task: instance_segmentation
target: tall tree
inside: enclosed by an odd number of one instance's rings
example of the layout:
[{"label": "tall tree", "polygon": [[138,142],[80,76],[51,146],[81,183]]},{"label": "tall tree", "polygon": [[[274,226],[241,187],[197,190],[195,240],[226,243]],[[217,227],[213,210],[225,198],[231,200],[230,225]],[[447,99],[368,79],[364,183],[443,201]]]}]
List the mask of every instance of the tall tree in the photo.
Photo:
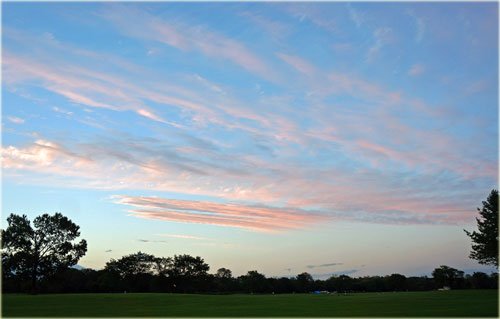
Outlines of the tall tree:
[{"label": "tall tree", "polygon": [[233,287],[234,279],[232,275],[232,271],[230,269],[224,268],[219,268],[216,273],[215,272],[214,279],[215,287],[221,292],[225,292],[230,291]]},{"label": "tall tree", "polygon": [[487,199],[488,200],[482,202],[483,206],[482,209],[477,208],[481,218],[476,218],[478,227],[478,231],[471,232],[464,230],[468,236],[472,239],[472,250],[469,257],[478,261],[479,263],[484,264],[494,265],[498,268],[498,238],[499,234],[498,229],[498,218],[499,214],[498,201],[498,190],[493,189]]},{"label": "tall tree", "polygon": [[195,257],[185,254],[183,255],[174,255],[171,273],[172,278],[177,291],[184,292],[202,291],[207,289],[207,285],[209,265],[200,257]]},{"label": "tall tree", "polygon": [[432,273],[434,280],[438,287],[442,287],[446,286],[454,288],[459,288],[460,284],[464,277],[464,272],[451,267],[445,265],[441,265],[440,267],[435,269]]},{"label": "tall tree", "polygon": [[254,270],[252,271],[248,271],[247,274],[238,278],[240,281],[243,289],[248,292],[253,293],[261,293],[265,292],[269,290],[268,283],[267,283],[265,275],[260,273]]},{"label": "tall tree", "polygon": [[313,276],[306,272],[304,272],[296,276],[296,280],[297,286],[299,292],[309,292],[312,288],[314,281]]},{"label": "tall tree", "polygon": [[230,269],[224,268],[219,268],[216,273],[215,276],[216,278],[227,279],[232,279],[232,272]]},{"label": "tall tree", "polygon": [[1,242],[3,271],[22,279],[31,281],[32,292],[36,294],[38,281],[76,264],[81,257],[85,255],[88,245],[84,239],[77,243],[72,242],[80,236],[79,226],[60,213],[55,213],[54,215],[44,214],[35,218],[32,225],[26,215],[20,216],[12,213],[7,219],[8,226],[5,230],[1,230]]},{"label": "tall tree", "polygon": [[116,273],[122,278],[133,276],[133,275],[146,274],[154,275],[159,274],[163,275],[167,272],[171,270],[172,264],[172,258],[159,258],[149,254],[144,253],[140,252],[125,256],[117,260],[113,259],[106,263],[105,270]]},{"label": "tall tree", "polygon": [[172,271],[175,276],[186,277],[201,277],[206,276],[209,269],[209,265],[199,256],[195,257],[185,254],[183,255],[175,255],[173,261]]}]

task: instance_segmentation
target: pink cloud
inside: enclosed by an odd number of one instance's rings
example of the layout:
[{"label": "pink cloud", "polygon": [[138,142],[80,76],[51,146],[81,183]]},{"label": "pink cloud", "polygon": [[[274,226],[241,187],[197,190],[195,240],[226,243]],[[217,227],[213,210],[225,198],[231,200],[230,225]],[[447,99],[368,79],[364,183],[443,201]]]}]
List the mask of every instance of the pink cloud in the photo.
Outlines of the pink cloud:
[{"label": "pink cloud", "polygon": [[[201,94],[192,88],[175,85],[151,72],[137,69],[131,64],[119,72],[111,72],[96,61],[101,55],[91,55],[91,68],[50,58],[50,51],[35,60],[3,51],[7,85],[39,85],[78,104],[121,111],[130,111],[152,120],[167,123],[160,116],[162,109],[175,108],[198,125],[203,121],[228,131],[241,130],[249,139],[249,148],[253,137],[264,140],[273,154],[273,158],[227,152],[233,145],[218,141],[225,151],[219,152],[190,145],[175,148],[176,153],[158,152],[156,148],[143,141],[128,144],[118,135],[106,145],[84,141],[80,144],[42,139],[25,146],[7,146],[1,150],[5,175],[16,174],[22,182],[50,182],[68,187],[82,187],[106,189],[132,189],[177,192],[192,195],[212,196],[222,200],[251,202],[266,205],[289,205],[299,211],[314,207],[348,220],[358,220],[409,223],[438,222],[466,220],[468,208],[474,207],[471,194],[460,193],[456,196],[447,196],[456,190],[456,184],[482,177],[496,179],[498,173],[496,163],[481,156],[480,151],[473,140],[459,140],[445,133],[408,124],[390,113],[395,110],[417,115],[431,124],[437,111],[430,105],[353,74],[323,71],[307,60],[288,55],[280,56],[300,72],[312,74],[304,83],[304,92],[315,92],[306,98],[303,108],[291,108],[293,97],[265,95],[255,102],[243,101],[228,95]],[[208,220],[206,216],[190,216],[188,212],[179,209],[166,208],[160,212],[155,207],[152,211],[140,207],[137,214],[148,217],[221,224],[233,227],[262,228],[263,216],[257,215],[258,221],[251,220],[224,206],[224,214]],[[295,156],[305,150],[314,157],[326,150],[335,150],[342,162],[346,156],[356,169],[337,167],[337,158],[331,155],[331,164],[335,168],[297,163]],[[175,28],[162,35],[181,50],[192,50],[215,56],[216,50],[210,43],[202,47],[192,39],[181,40],[193,30],[180,32],[176,40]],[[323,97],[347,94],[361,101],[353,105],[325,102]],[[236,42],[213,35],[210,39],[233,52],[247,50]],[[258,67],[260,61],[251,55],[226,57],[237,62],[240,58]],[[414,182],[404,174],[409,168],[424,179]],[[434,188],[435,178],[444,172],[453,174]],[[132,78],[144,79],[141,84],[133,84]],[[445,185],[451,189],[438,195]],[[301,122],[304,118],[309,124],[305,128]],[[440,201],[446,203],[441,206],[431,204]],[[409,184],[399,185],[400,179]]]},{"label": "pink cloud", "polygon": [[290,31],[290,27],[287,25],[278,21],[272,20],[262,15],[260,15],[250,11],[246,11],[240,14],[247,18],[251,21],[257,26],[263,29],[267,34],[271,34],[274,39],[279,40],[283,38],[288,35],[289,35]]},{"label": "pink cloud", "polygon": [[[453,180],[436,181],[434,174],[423,174],[417,178],[399,175],[390,170],[380,172],[376,170],[352,171],[269,162],[258,158],[234,157],[233,162],[238,163],[237,173],[200,163],[196,158],[184,157],[172,160],[167,152],[162,159],[152,145],[137,141],[122,145],[116,141],[102,145],[74,145],[70,148],[55,142],[39,139],[32,145],[23,148],[10,146],[2,148],[2,162],[5,177],[20,176],[24,182],[58,185],[66,187],[101,189],[136,189],[175,192],[184,194],[210,196],[223,200],[259,203],[255,206],[244,204],[223,204],[211,202],[182,201],[171,199],[158,199],[147,197],[125,197],[119,200],[124,204],[137,206],[134,214],[142,217],[187,222],[194,222],[257,229],[287,229],[300,228],[322,219],[316,213],[309,211],[311,207],[337,219],[371,222],[394,223],[431,223],[460,222],[473,219],[475,194],[467,193],[455,193],[462,187]],[[394,151],[379,145],[361,141],[359,145],[372,152],[379,152],[383,157],[392,156]],[[436,183],[447,185],[448,191],[443,193],[436,189]],[[252,174],[238,173],[247,168],[253,168]],[[286,203],[286,208],[277,208],[268,205],[282,205]],[[192,169],[193,163],[197,163],[196,169]],[[207,216],[213,214],[213,219]]]},{"label": "pink cloud", "polygon": [[195,223],[208,224],[227,227],[235,227],[249,230],[271,232],[303,228],[313,223],[317,223],[327,218],[319,214],[298,209],[257,206],[248,206],[237,204],[227,204],[208,202],[180,200],[176,200],[154,197],[137,197],[121,195],[114,196],[115,202],[121,204],[139,208],[131,210],[133,216],[148,219],[154,219],[188,223]]},{"label": "pink cloud", "polygon": [[24,124],[25,120],[21,118],[13,116],[8,116],[7,119],[11,122],[15,124]]},{"label": "pink cloud", "polygon": [[[9,81],[8,85],[15,87],[34,82],[46,89],[65,97],[72,102],[85,106],[110,109],[116,111],[132,111],[151,120],[168,124],[180,128],[179,124],[167,121],[160,116],[147,104],[151,101],[191,112],[194,120],[198,119],[231,128],[236,128],[255,133],[261,131],[250,126],[227,118],[226,115],[254,120],[268,127],[277,127],[272,122],[269,117],[262,114],[238,101],[226,96],[215,97],[207,102],[208,96],[202,97],[191,89],[171,84],[163,80],[160,85],[155,81],[142,86],[134,84],[126,78],[89,68],[83,68],[60,61],[56,64],[53,60],[43,64],[9,53],[4,53],[4,71]],[[134,76],[155,79],[150,74],[141,73]],[[175,96],[170,92],[175,92]]]},{"label": "pink cloud", "polygon": [[51,171],[60,174],[72,174],[71,171],[77,168],[81,168],[90,164],[90,160],[86,158],[77,155],[58,144],[47,140],[40,139],[35,141],[32,146],[24,148],[17,148],[13,146],[2,147],[1,151],[2,163],[2,167],[6,169],[42,171]]},{"label": "pink cloud", "polygon": [[[253,73],[273,82],[277,81],[277,74],[272,71],[272,68],[242,43],[233,39],[200,26],[196,27],[166,21],[139,9],[128,6],[115,6],[110,10],[101,15],[114,24],[123,33],[133,37],[160,42],[184,51],[198,51],[212,58],[228,60]],[[129,23],[132,19],[143,26],[140,30]]]},{"label": "pink cloud", "polygon": [[413,76],[417,76],[422,75],[425,71],[425,67],[421,64],[415,64],[409,69],[408,74],[408,75]]},{"label": "pink cloud", "polygon": [[465,94],[470,95],[476,94],[483,91],[489,87],[490,86],[487,80],[479,80],[471,83],[465,88]]},{"label": "pink cloud", "polygon": [[277,53],[276,55],[282,60],[291,66],[299,72],[309,76],[313,76],[316,71],[315,67],[305,60],[299,57],[285,54],[283,53]]}]

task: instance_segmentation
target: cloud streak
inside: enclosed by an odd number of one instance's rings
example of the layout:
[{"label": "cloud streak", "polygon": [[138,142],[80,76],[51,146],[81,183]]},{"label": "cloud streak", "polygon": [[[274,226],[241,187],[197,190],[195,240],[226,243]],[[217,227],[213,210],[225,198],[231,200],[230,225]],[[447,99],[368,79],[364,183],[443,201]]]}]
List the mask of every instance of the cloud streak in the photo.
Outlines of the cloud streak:
[{"label": "cloud streak", "polygon": [[310,269],[325,267],[330,267],[339,265],[343,265],[343,263],[325,263],[327,264],[313,265],[307,265],[306,267]]},{"label": "cloud streak", "polygon": [[117,195],[113,197],[115,203],[136,207],[130,211],[133,216],[141,218],[187,223],[193,223],[214,225],[226,227],[234,227],[254,231],[272,232],[303,228],[313,223],[317,223],[327,218],[317,213],[298,209],[286,208],[279,208],[263,206],[247,206],[239,204],[206,202],[168,199],[155,197],[138,197],[122,195]]},{"label": "cloud streak", "polygon": [[[276,75],[272,72],[270,67],[244,44],[231,38],[210,30],[206,27],[185,25],[179,22],[175,23],[171,23],[135,7],[128,5],[113,5],[109,10],[105,10],[101,16],[114,24],[119,31],[126,34],[140,39],[149,40],[165,44],[186,52],[192,51],[201,53],[212,58],[227,60],[241,67],[247,71],[272,81],[276,81]],[[132,20],[136,21],[142,25],[141,29],[133,27],[128,23]]]},{"label": "cloud streak", "polygon": [[11,123],[18,124],[24,124],[25,120],[21,118],[13,116],[8,116],[7,118]]},{"label": "cloud streak", "polygon": [[373,33],[373,37],[374,43],[368,50],[366,57],[367,62],[372,62],[379,54],[384,47],[392,41],[393,36],[393,32],[392,28],[386,27],[381,27],[376,29]]},{"label": "cloud streak", "polygon": [[409,69],[408,74],[408,75],[413,76],[418,76],[424,73],[425,71],[425,67],[421,64],[415,64]]},{"label": "cloud streak", "polygon": [[[60,124],[48,129],[41,117],[34,127],[32,118],[17,127],[27,139],[7,139],[1,152],[5,178],[17,182],[106,190],[131,190],[145,192],[166,192],[211,199],[205,203],[228,202],[245,207],[295,210],[298,215],[316,211],[335,220],[395,224],[454,224],[472,221],[477,198],[498,180],[498,153],[491,145],[491,136],[497,136],[496,128],[476,124],[489,120],[479,108],[470,121],[469,107],[461,111],[453,97],[428,96],[395,80],[371,75],[374,68],[385,68],[382,59],[359,68],[358,62],[367,56],[374,61],[386,50],[393,52],[394,31],[388,26],[368,31],[368,40],[348,42],[354,48],[371,48],[367,51],[351,50],[357,63],[329,51],[311,51],[302,43],[297,47],[291,38],[269,39],[267,33],[255,41],[245,41],[247,22],[297,35],[299,30],[316,30],[315,35],[329,45],[332,31],[342,43],[350,37],[337,25],[342,22],[319,5],[284,6],[296,21],[288,28],[291,18],[279,26],[255,11],[245,12],[239,30],[220,30],[182,16],[174,17],[168,10],[161,14],[138,6],[110,4],[98,8],[99,25],[120,33],[119,40],[133,44],[133,55],[121,55],[92,51],[58,39],[58,32],[27,33],[10,28],[5,31],[7,44],[3,52],[3,68],[6,91],[33,104],[43,116]],[[238,220],[230,207],[217,207],[217,212],[188,212],[179,208],[143,209],[143,217],[186,222],[211,223],[246,229],[281,229],[276,221],[263,223],[264,216],[255,215],[256,220]],[[342,5],[348,25],[359,24],[362,33],[370,26],[372,15],[360,15],[363,6]],[[402,67],[410,77],[436,70],[426,58],[425,65],[408,59]],[[465,83],[460,92],[482,96],[490,87],[487,82]],[[84,134],[76,136],[64,130],[74,127]],[[152,56],[146,54],[152,47],[159,50]],[[23,114],[13,109],[7,115]],[[144,29],[129,23],[133,20]],[[202,67],[192,61],[203,61]]]},{"label": "cloud streak", "polygon": [[156,234],[157,236],[173,238],[179,239],[198,240],[211,240],[210,238],[195,236],[190,235],[172,234]]},{"label": "cloud streak", "polygon": [[[40,139],[25,148],[9,146],[2,149],[2,162],[5,176],[26,176],[25,182],[44,183],[49,179],[67,187],[110,189],[143,189],[209,196],[232,201],[243,201],[276,205],[277,199],[296,210],[300,218],[313,207],[323,215],[338,220],[360,221],[374,223],[405,224],[456,224],[472,219],[475,195],[465,191],[467,182],[450,176],[433,174],[416,177],[408,174],[368,171],[357,173],[340,170],[328,170],[312,167],[301,167],[289,164],[273,165],[245,157],[234,157],[235,166],[222,166],[217,161],[219,154],[208,143],[189,146],[210,155],[215,161],[202,161],[196,157],[198,153],[169,151],[170,146],[160,143],[154,139],[143,140],[137,139],[121,140],[101,138],[99,143],[88,143],[69,147],[56,142]],[[192,222],[223,224],[236,227],[234,220],[225,216],[215,216],[211,219],[197,213],[194,217],[176,206],[171,202],[167,202],[172,206],[165,206],[162,215],[157,209],[141,211],[144,217]],[[370,151],[382,152],[382,156],[398,157],[379,146],[373,147],[368,144]],[[225,212],[238,213],[234,207],[210,206],[207,202],[204,208],[220,209],[224,207]],[[247,223],[248,227],[265,228],[265,225],[257,225],[260,220],[254,221],[243,220],[241,224]],[[256,205],[256,216],[270,206]],[[447,193],[438,192],[442,185],[447,185]],[[321,178],[321,176],[336,176],[332,180]],[[178,202],[186,207],[190,203]]]}]

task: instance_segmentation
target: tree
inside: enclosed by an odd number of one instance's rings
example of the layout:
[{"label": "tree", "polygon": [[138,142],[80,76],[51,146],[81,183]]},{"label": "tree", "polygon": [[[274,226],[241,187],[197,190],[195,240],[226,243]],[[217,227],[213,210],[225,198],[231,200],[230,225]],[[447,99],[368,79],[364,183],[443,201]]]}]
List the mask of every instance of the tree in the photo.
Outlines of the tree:
[{"label": "tree", "polygon": [[297,287],[299,292],[309,292],[314,284],[314,280],[312,276],[308,273],[304,272],[296,276]]},{"label": "tree", "polygon": [[342,275],[338,276],[334,276],[330,277],[327,281],[327,289],[330,291],[346,292],[352,290],[353,290],[353,278],[352,278],[347,275]]},{"label": "tree", "polygon": [[215,276],[216,278],[225,279],[232,279],[232,272],[230,269],[224,268],[219,268],[216,273]]},{"label": "tree", "polygon": [[122,278],[128,277],[141,274],[151,274],[149,275],[164,274],[171,269],[171,265],[172,261],[171,258],[159,258],[149,254],[144,253],[140,252],[125,256],[117,260],[113,259],[106,263],[105,270],[116,273]]},{"label": "tree", "polygon": [[252,293],[263,293],[269,290],[268,284],[265,275],[258,272],[259,271],[251,270],[253,271],[248,271],[246,275],[239,277],[242,287],[246,291]]},{"label": "tree", "polygon": [[54,215],[44,214],[35,218],[32,225],[26,215],[20,216],[12,213],[7,219],[8,227],[1,231],[2,266],[3,271],[22,279],[31,281],[31,289],[33,293],[37,293],[37,285],[39,281],[76,264],[81,257],[85,255],[88,245],[84,239],[77,243],[72,242],[80,236],[79,226],[60,213],[55,213]]},{"label": "tree", "polygon": [[472,285],[472,288],[477,289],[487,289],[492,288],[491,280],[489,276],[485,273],[481,272],[474,272],[472,276],[470,276],[470,280]]},{"label": "tree", "polygon": [[230,269],[224,268],[219,268],[214,276],[214,283],[217,290],[221,292],[227,292],[231,290],[233,288],[234,284],[234,279],[232,275],[232,271]]},{"label": "tree", "polygon": [[460,288],[460,284],[463,282],[464,276],[464,272],[448,266],[443,265],[438,268],[434,269],[432,273],[434,280],[438,287],[442,287],[446,286],[454,288]]},{"label": "tree", "polygon": [[469,232],[464,230],[468,236],[472,239],[472,250],[469,257],[478,261],[479,263],[484,264],[494,265],[498,268],[498,238],[499,234],[498,229],[498,217],[499,213],[498,204],[498,190],[493,189],[487,199],[488,200],[482,202],[483,206],[482,210],[478,208],[477,209],[481,217],[476,219],[478,227],[478,231]]},{"label": "tree", "polygon": [[103,277],[109,282],[115,281],[116,284],[113,290],[120,289],[128,291],[140,292],[144,292],[152,290],[163,291],[167,291],[171,288],[170,277],[172,270],[172,258],[155,257],[154,255],[144,253],[139,251],[139,252],[125,256],[117,260],[111,259],[106,265],[104,270],[109,273]]},{"label": "tree", "polygon": [[199,256],[195,257],[185,254],[183,255],[175,255],[173,259],[173,264],[171,274],[177,291],[188,292],[198,291],[207,289],[209,275],[208,275],[209,265]]},{"label": "tree", "polygon": [[177,276],[184,277],[201,277],[206,276],[209,269],[209,265],[205,263],[203,259],[199,256],[195,257],[186,254],[184,255],[174,255],[173,266],[172,272]]},{"label": "tree", "polygon": [[387,285],[386,285],[389,290],[396,291],[401,291],[406,290],[406,278],[404,275],[398,274],[391,274],[390,276],[386,277]]}]

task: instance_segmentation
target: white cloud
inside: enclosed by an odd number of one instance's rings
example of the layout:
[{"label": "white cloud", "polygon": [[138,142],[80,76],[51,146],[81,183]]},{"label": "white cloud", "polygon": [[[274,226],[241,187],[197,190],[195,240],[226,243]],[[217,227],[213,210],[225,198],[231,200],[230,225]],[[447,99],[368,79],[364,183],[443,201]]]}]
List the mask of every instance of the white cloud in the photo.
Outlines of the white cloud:
[{"label": "white cloud", "polygon": [[349,2],[347,5],[347,6],[349,13],[350,19],[353,21],[357,28],[359,28],[363,25],[364,21],[364,14],[355,9]]},{"label": "white cloud", "polygon": [[413,76],[417,76],[422,75],[425,71],[425,67],[421,64],[415,64],[409,69],[408,74],[408,75]]},{"label": "white cloud", "polygon": [[7,119],[11,122],[15,124],[24,124],[25,122],[25,120],[21,118],[13,116],[8,116]]},{"label": "white cloud", "polygon": [[58,107],[54,107],[51,109],[55,112],[63,114],[69,116],[73,115],[73,112],[65,110],[66,109],[62,109]]},{"label": "white cloud", "polygon": [[420,43],[423,39],[425,34],[426,28],[426,24],[424,19],[416,15],[413,10],[408,10],[407,14],[413,18],[414,19],[416,31],[415,32],[415,42]]},{"label": "white cloud", "polygon": [[373,61],[378,55],[384,46],[385,46],[392,41],[393,34],[393,30],[389,27],[380,27],[375,30],[373,34],[374,44],[369,48],[366,59],[369,62]]}]

